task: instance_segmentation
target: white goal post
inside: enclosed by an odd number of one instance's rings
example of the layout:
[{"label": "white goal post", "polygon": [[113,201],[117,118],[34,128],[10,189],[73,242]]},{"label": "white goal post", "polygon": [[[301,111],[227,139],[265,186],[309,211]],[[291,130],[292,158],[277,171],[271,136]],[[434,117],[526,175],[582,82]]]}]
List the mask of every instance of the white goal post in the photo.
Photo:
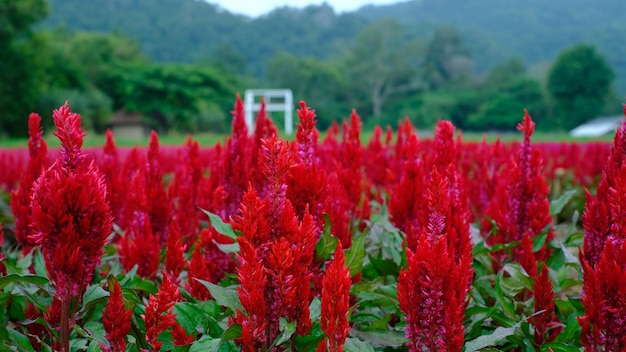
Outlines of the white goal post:
[{"label": "white goal post", "polygon": [[293,132],[293,95],[291,89],[249,89],[245,91],[245,96],[244,107],[246,124],[250,132],[254,132],[256,113],[260,110],[261,104],[260,102],[256,102],[256,97],[263,97],[265,101],[265,107],[267,112],[284,112],[284,121],[285,133],[290,136]]}]

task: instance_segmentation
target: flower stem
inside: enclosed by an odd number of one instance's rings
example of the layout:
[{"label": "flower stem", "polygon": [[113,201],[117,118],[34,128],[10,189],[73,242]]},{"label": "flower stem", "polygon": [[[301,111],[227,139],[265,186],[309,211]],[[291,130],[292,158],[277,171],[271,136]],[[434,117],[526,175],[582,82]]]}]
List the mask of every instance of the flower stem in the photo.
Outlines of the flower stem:
[{"label": "flower stem", "polygon": [[69,345],[70,329],[69,323],[70,317],[70,300],[63,300],[61,304],[61,351],[66,352],[70,351]]}]

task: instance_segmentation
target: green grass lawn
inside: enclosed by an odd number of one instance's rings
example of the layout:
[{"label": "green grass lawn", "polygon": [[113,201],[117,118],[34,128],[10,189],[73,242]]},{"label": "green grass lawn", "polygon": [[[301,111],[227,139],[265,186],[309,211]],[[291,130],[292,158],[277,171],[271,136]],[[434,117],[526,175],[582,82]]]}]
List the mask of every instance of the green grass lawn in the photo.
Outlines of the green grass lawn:
[{"label": "green grass lawn", "polygon": [[[610,134],[597,138],[573,138],[568,133],[560,132],[550,132],[536,131],[533,136],[533,141],[540,142],[575,142],[598,141],[612,141],[614,135]],[[488,142],[494,142],[499,135],[502,141],[519,141],[523,138],[520,132],[511,132],[502,134],[473,132],[463,132],[463,141],[481,141],[486,134]],[[224,134],[206,133],[198,133],[191,136],[198,141],[201,146],[213,146],[219,142],[223,144],[228,135]],[[177,146],[182,145],[187,137],[185,134],[172,133],[159,136],[160,145],[172,145]],[[28,139],[25,138],[21,139],[0,139],[0,149],[15,148],[26,148]],[[105,142],[105,136],[88,133],[84,141],[84,147],[102,147]],[[129,140],[116,138],[116,145],[129,147],[138,146],[148,146],[149,137],[147,136],[138,140]],[[49,134],[44,137],[50,147],[59,147],[59,141],[54,135]],[[364,130],[361,139],[364,143],[368,143],[372,135],[372,130]],[[430,138],[428,133],[424,133],[421,139]],[[325,133],[321,133],[320,140],[323,140]],[[287,139],[295,138],[294,134]],[[288,137],[282,134],[282,138]]]}]

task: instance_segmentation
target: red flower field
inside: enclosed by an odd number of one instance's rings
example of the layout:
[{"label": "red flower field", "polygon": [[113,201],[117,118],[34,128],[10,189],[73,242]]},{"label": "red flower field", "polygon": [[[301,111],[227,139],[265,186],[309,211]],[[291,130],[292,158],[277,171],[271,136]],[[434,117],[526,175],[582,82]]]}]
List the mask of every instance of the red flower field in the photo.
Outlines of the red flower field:
[{"label": "red flower field", "polygon": [[181,147],[161,146],[156,132],[151,133],[149,148],[117,148],[111,132],[101,149],[84,149],[81,117],[66,104],[52,114],[61,149],[48,149],[42,135],[40,115],[30,114],[28,148],[0,151],[0,219],[4,224],[0,262],[0,350],[31,351],[464,351],[492,350],[531,351],[626,351],[626,123],[616,131],[614,143],[532,143],[535,124],[528,113],[520,114],[520,143],[465,142],[450,121],[438,122],[433,138],[421,139],[407,118],[394,130],[377,127],[368,143],[361,141],[361,120],[355,111],[348,120],[333,126],[321,141],[314,112],[301,101],[296,139],[283,140],[263,110],[258,114],[255,131],[247,130],[242,103],[238,98],[233,111],[232,133],[221,145],[201,146],[190,137]]}]

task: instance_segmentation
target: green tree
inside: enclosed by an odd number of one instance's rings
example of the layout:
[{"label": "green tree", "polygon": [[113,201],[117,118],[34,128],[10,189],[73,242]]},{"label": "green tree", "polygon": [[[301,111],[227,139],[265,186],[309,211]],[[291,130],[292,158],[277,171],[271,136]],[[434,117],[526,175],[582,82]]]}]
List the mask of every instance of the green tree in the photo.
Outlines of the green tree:
[{"label": "green tree", "polygon": [[[108,71],[106,77],[103,81],[102,89],[112,95],[114,109],[124,109],[130,112],[141,112],[149,126],[165,133],[173,128],[180,131],[189,132],[210,128],[214,129],[223,127],[223,121],[232,105],[232,100],[235,94],[235,83],[231,77],[208,67],[185,64],[131,64],[120,64]],[[214,119],[217,117],[222,118],[212,126],[201,118]]]},{"label": "green tree", "polygon": [[345,60],[345,65],[350,85],[349,90],[367,106],[371,107],[371,114],[375,117],[381,115],[385,103],[390,96],[417,90],[422,86],[416,74],[416,68],[418,61],[417,41],[408,39],[404,30],[396,20],[388,19],[372,23],[362,31],[357,37],[354,44],[347,53]]},{"label": "green tree", "polygon": [[318,128],[325,129],[329,127],[333,120],[339,119],[342,114],[349,113],[351,107],[347,102],[347,83],[342,73],[341,66],[331,61],[322,61],[311,57],[300,58],[282,51],[270,61],[267,68],[267,79],[269,86],[277,88],[287,88],[292,90],[296,101],[305,100],[308,105],[315,109],[319,121]]},{"label": "green tree", "polygon": [[563,129],[571,129],[588,120],[595,118],[603,109],[605,100],[610,90],[614,77],[613,71],[603,56],[590,45],[578,45],[562,52],[550,70],[548,78],[548,90],[553,100],[553,123],[555,127]]},{"label": "green tree", "polygon": [[473,60],[460,35],[454,28],[445,27],[436,31],[426,48],[422,70],[423,78],[430,89],[435,90],[449,87],[466,83],[471,76],[473,68]]},{"label": "green tree", "polygon": [[522,75],[514,78],[502,85],[497,89],[492,90],[485,93],[485,100],[474,114],[469,115],[468,121],[469,125],[472,129],[483,130],[514,130],[523,115],[523,110],[527,109],[536,122],[545,121],[545,112],[546,112],[541,84],[535,79]]},{"label": "green tree", "polygon": [[39,95],[43,89],[43,71],[38,64],[41,59],[37,50],[39,41],[31,35],[30,27],[44,18],[48,12],[46,0],[2,0],[0,4],[0,61],[2,65],[0,72],[0,130],[0,134],[5,134],[10,136],[27,134],[27,115],[35,108]]}]

